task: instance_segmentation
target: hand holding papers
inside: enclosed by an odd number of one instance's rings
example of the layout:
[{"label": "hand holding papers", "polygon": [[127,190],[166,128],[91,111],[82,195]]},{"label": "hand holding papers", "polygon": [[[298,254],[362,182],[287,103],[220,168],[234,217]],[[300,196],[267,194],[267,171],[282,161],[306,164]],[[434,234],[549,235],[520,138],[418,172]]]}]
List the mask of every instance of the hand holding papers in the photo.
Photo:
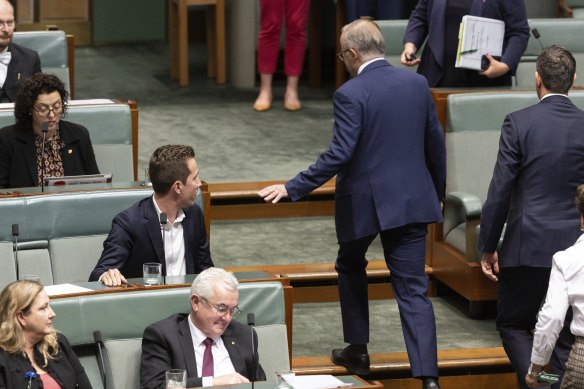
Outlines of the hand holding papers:
[{"label": "hand holding papers", "polygon": [[501,56],[502,52],[505,28],[504,22],[500,20],[472,16],[467,15],[463,17],[459,32],[459,42],[455,67],[477,70],[481,70],[481,57],[486,54],[494,56]]}]

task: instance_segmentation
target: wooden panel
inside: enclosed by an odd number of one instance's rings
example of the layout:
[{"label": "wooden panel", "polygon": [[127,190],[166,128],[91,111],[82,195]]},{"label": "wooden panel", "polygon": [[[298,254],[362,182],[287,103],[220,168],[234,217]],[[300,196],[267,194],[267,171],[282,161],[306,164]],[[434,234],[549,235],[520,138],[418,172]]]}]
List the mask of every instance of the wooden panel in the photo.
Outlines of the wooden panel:
[{"label": "wooden panel", "polygon": [[61,19],[74,19],[89,20],[89,0],[77,0],[73,1],[69,0],[37,0],[38,2],[39,11],[38,20],[40,21]]},{"label": "wooden panel", "polygon": [[264,218],[298,217],[319,216],[330,216],[334,215],[334,202],[320,201],[309,202],[309,201],[293,203],[289,202],[283,202],[275,204],[260,203],[254,204],[218,205],[213,204],[212,191],[211,193],[211,216],[212,220],[234,220]]},{"label": "wooden panel", "polygon": [[[470,388],[477,389],[518,389],[518,383],[516,373],[497,373],[495,374],[465,375],[449,376],[440,377],[439,382],[442,388],[455,389],[466,389]],[[380,380],[384,387],[390,389],[420,389],[420,380],[411,378],[409,379],[384,379]]]}]

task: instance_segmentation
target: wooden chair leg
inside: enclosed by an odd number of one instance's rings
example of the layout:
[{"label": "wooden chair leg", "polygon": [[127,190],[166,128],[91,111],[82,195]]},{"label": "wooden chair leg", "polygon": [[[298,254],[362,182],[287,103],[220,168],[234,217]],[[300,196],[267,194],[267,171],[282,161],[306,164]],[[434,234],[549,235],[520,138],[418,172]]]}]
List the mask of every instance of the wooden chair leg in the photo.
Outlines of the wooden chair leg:
[{"label": "wooden chair leg", "polygon": [[225,9],[224,0],[217,0],[215,14],[216,12],[216,19],[215,23],[216,33],[215,32],[216,40],[216,64],[217,78],[216,82],[221,85],[226,83],[226,54],[225,31]]},{"label": "wooden chair leg", "polygon": [[188,86],[189,82],[189,69],[188,46],[188,8],[186,4],[186,0],[178,0],[178,57],[179,79],[179,84],[182,88]]},{"label": "wooden chair leg", "polygon": [[171,80],[178,80],[178,49],[177,45],[178,41],[178,25],[177,4],[172,0],[168,0],[168,13],[169,17],[168,28],[168,34],[170,54],[170,76]]},{"label": "wooden chair leg", "polygon": [[207,6],[206,17],[206,31],[207,53],[207,72],[209,78],[216,78],[217,74],[217,47],[216,24],[216,16],[217,11],[215,6]]}]

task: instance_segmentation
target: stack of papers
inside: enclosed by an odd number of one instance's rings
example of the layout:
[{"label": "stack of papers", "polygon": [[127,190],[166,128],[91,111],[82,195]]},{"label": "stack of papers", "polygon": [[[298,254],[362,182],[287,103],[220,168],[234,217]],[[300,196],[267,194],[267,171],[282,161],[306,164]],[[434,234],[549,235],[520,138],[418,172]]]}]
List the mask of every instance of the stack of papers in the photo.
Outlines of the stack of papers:
[{"label": "stack of papers", "polygon": [[59,284],[55,285],[45,286],[44,288],[48,296],[62,295],[87,292],[91,292],[94,290],[71,284]]},{"label": "stack of papers", "polygon": [[466,15],[463,17],[459,32],[459,42],[455,67],[477,70],[481,70],[481,59],[482,55],[489,54],[492,56],[501,56],[503,45],[505,26],[504,22],[500,20]]},{"label": "stack of papers", "polygon": [[288,374],[282,376],[286,382],[290,385],[295,389],[330,389],[337,388],[350,387],[353,385],[350,383],[346,383],[331,375],[308,375],[300,376],[292,374]]}]

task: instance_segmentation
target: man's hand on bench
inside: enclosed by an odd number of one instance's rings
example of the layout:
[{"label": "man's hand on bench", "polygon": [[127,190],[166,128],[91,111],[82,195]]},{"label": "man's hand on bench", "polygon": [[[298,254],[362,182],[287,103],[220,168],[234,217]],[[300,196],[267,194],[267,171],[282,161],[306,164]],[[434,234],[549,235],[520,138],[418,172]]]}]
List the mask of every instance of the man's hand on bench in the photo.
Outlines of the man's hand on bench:
[{"label": "man's hand on bench", "polygon": [[123,283],[127,283],[127,281],[124,276],[123,276],[119,270],[114,268],[115,269],[110,269],[106,272],[101,275],[100,280],[104,285],[109,286],[119,286]]},{"label": "man's hand on bench", "polygon": [[281,185],[272,185],[265,188],[259,191],[258,194],[261,197],[267,202],[277,203],[281,198],[288,197],[287,191],[284,185],[280,184]]}]

